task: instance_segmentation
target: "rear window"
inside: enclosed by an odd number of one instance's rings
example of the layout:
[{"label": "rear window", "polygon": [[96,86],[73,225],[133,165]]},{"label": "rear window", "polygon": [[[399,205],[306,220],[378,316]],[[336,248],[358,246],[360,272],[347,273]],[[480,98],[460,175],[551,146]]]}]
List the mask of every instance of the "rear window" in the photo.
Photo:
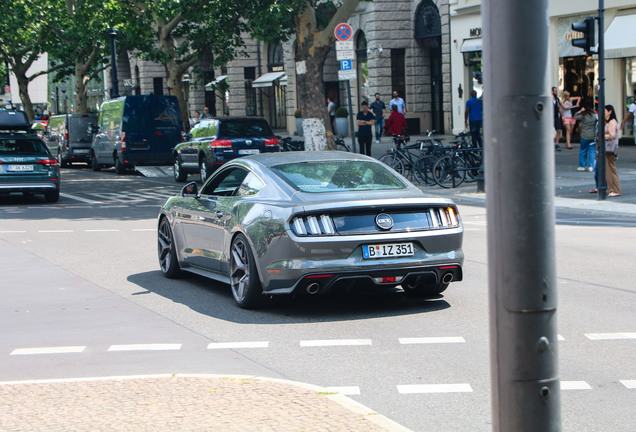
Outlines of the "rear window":
[{"label": "rear window", "polygon": [[226,138],[255,137],[262,137],[267,138],[273,136],[273,131],[265,119],[232,119],[230,120],[224,120],[220,122],[220,131],[219,136]]},{"label": "rear window", "polygon": [[47,151],[43,143],[37,140],[19,139],[2,139],[0,142],[0,155],[47,155]]},{"label": "rear window", "polygon": [[124,113],[125,117],[123,118],[124,130],[127,132],[147,133],[154,130],[165,131],[173,129],[181,132],[181,116],[180,111],[176,97],[158,96],[146,96],[138,97],[130,96],[126,98]]},{"label": "rear window", "polygon": [[69,121],[70,125],[69,129],[72,131],[75,136],[73,138],[81,141],[90,142],[92,138],[89,129],[89,123],[93,124],[97,124],[97,119],[90,117],[70,117]]},{"label": "rear window", "polygon": [[284,164],[271,167],[274,172],[293,187],[304,192],[317,193],[323,192],[346,191],[379,190],[402,189],[407,186],[382,164],[368,161],[346,161],[319,161]]}]

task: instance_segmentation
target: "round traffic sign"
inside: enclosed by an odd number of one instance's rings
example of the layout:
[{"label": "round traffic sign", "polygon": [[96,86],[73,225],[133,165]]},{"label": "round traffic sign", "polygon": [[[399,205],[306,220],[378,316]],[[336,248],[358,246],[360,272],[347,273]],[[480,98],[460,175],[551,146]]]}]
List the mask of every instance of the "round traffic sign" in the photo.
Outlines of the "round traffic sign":
[{"label": "round traffic sign", "polygon": [[341,23],[336,26],[336,27],[334,31],[335,37],[340,41],[345,41],[349,40],[352,36],[353,32],[351,27],[349,24],[345,23]]}]

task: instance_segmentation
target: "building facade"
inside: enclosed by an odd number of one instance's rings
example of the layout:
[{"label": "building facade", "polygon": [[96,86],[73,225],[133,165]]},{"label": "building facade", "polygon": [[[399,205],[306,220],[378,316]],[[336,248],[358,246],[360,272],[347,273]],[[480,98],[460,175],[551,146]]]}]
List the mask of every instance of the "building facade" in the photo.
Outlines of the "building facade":
[{"label": "building facade", "polygon": [[[595,98],[598,92],[598,55],[587,56],[582,49],[572,46],[571,41],[576,35],[571,28],[572,23],[583,21],[587,16],[598,16],[598,0],[581,0],[574,2],[549,0],[549,44],[550,72],[553,84],[561,92],[567,89],[574,97]],[[454,134],[464,129],[464,106],[473,88],[480,94],[482,90],[481,75],[482,30],[481,21],[481,0],[451,0],[450,4],[452,84],[453,128]],[[630,0],[605,0],[605,81],[606,103],[614,105],[620,120],[633,99],[633,92],[636,87],[636,34],[633,30],[636,25],[636,4]],[[633,136],[633,123],[625,127],[624,136]]]}]

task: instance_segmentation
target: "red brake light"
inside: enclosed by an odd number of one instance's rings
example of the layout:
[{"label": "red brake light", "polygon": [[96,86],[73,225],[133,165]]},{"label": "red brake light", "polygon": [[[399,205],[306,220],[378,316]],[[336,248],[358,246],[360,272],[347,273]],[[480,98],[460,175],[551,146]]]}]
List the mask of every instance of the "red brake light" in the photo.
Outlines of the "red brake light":
[{"label": "red brake light", "polygon": [[121,134],[121,151],[125,151],[127,150],[126,145],[126,133],[122,131]]},{"label": "red brake light", "polygon": [[210,142],[210,147],[217,148],[231,148],[233,143],[229,140],[219,139],[217,139]]},{"label": "red brake light", "polygon": [[45,159],[43,160],[38,160],[37,162],[38,164],[42,164],[46,166],[57,166],[58,164],[56,159]]},{"label": "red brake light", "polygon": [[265,146],[277,146],[279,145],[279,141],[278,138],[270,138],[265,140]]},{"label": "red brake light", "polygon": [[396,277],[394,276],[390,276],[392,277],[382,277],[382,283],[395,283],[396,281]]}]

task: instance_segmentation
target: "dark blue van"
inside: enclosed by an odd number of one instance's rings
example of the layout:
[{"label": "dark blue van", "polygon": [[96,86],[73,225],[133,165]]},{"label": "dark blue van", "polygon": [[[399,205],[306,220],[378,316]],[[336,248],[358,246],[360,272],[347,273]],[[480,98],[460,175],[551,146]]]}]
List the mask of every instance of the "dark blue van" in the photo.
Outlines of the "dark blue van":
[{"label": "dark blue van", "polygon": [[104,102],[101,106],[98,123],[99,128],[93,139],[91,148],[92,168],[97,171],[106,166],[115,166],[116,172],[121,175],[126,168],[132,168],[136,165],[167,165],[173,163],[173,148],[182,141],[183,125],[179,106],[176,96],[150,95],[138,95],[118,98]]}]

